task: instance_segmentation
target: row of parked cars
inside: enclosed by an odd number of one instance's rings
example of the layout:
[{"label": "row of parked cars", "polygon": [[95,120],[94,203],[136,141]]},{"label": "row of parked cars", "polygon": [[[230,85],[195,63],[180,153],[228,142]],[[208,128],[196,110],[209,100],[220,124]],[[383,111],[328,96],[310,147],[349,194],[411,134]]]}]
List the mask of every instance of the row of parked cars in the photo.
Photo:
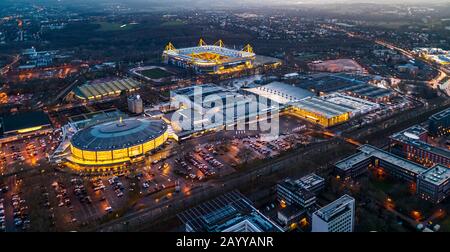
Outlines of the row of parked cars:
[{"label": "row of parked cars", "polygon": [[41,201],[44,207],[48,208],[49,216],[48,214],[49,224],[51,226],[55,226],[55,217],[54,210],[51,206],[50,200],[49,198],[49,194],[46,187],[43,185],[41,185],[40,188],[41,189],[42,201]]},{"label": "row of parked cars", "polygon": [[14,224],[16,228],[20,228],[23,230],[28,230],[30,226],[30,222],[29,217],[27,212],[28,208],[25,203],[26,203],[25,200],[21,198],[19,194],[13,194],[12,197]]},{"label": "row of parked cars", "polygon": [[219,161],[212,156],[211,154],[207,153],[203,150],[199,149],[197,152],[200,156],[212,166],[218,168],[223,168],[224,165]]},{"label": "row of parked cars", "polygon": [[115,192],[117,196],[118,197],[122,197],[124,194],[125,187],[124,186],[122,182],[121,183],[119,177],[115,176],[108,180],[108,181],[111,186]]},{"label": "row of parked cars", "polygon": [[74,187],[73,192],[78,199],[81,203],[91,204],[92,203],[92,199],[91,198],[88,194],[86,189],[83,183],[83,180],[78,178],[75,178],[71,179],[71,182]]},{"label": "row of parked cars", "polygon": [[6,221],[4,205],[4,198],[2,197],[0,197],[0,232],[5,232],[6,230]]},{"label": "row of parked cars", "polygon": [[59,207],[68,206],[72,205],[71,204],[71,201],[68,195],[67,190],[65,186],[62,182],[58,182],[56,181],[52,183],[52,187],[54,188],[56,195],[56,197],[59,203],[58,204]]}]

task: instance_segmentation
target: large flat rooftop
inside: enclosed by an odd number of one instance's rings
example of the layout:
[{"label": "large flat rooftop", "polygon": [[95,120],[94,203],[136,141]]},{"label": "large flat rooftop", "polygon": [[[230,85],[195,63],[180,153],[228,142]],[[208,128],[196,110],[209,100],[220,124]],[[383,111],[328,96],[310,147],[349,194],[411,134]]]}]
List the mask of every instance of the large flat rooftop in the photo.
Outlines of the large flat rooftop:
[{"label": "large flat rooftop", "polygon": [[338,104],[334,103],[325,99],[320,98],[316,97],[309,97],[293,103],[292,104],[293,106],[319,114],[327,118],[332,118],[350,112],[354,109],[346,105]]},{"label": "large flat rooftop", "polygon": [[140,85],[139,82],[131,78],[125,79],[119,79],[102,82],[94,83],[87,83],[77,87],[74,90],[75,95],[82,99],[91,99],[100,98],[106,96],[119,95],[123,91],[133,91],[139,88]]},{"label": "large flat rooftop", "polygon": [[391,153],[370,145],[365,144],[358,148],[360,152],[352,155],[336,163],[335,166],[344,171],[350,169],[355,165],[369,158],[377,158],[398,166],[408,170],[412,172],[417,175],[424,171],[426,168],[420,165],[408,160],[395,155]]},{"label": "large flat rooftop", "polygon": [[309,190],[313,187],[317,185],[325,182],[325,179],[321,177],[314,173],[313,173],[306,175],[295,181],[299,186],[307,190]]},{"label": "large flat rooftop", "polygon": [[178,214],[178,218],[186,225],[190,227],[192,232],[277,232],[283,231],[274,223],[269,219],[263,215],[238,191],[232,191],[209,201],[203,203],[195,207]]},{"label": "large flat rooftop", "polygon": [[351,169],[355,165],[361,162],[370,158],[376,158],[392,164],[407,170],[417,176],[419,175],[424,177],[428,182],[438,185],[446,181],[446,176],[450,176],[450,169],[449,169],[442,165],[438,164],[432,167],[433,168],[428,168],[403,158],[395,155],[391,153],[370,145],[365,144],[357,149],[361,152],[352,155],[336,163],[335,166],[339,169],[345,171]]},{"label": "large flat rooftop", "polygon": [[297,85],[299,87],[317,92],[328,93],[339,92],[352,93],[356,95],[370,98],[375,99],[391,95],[392,91],[385,89],[369,84],[369,83],[374,77],[366,75],[360,75],[346,74],[340,73],[342,74],[317,74],[311,75],[306,78]]},{"label": "large flat rooftop", "polygon": [[444,118],[450,117],[450,108],[448,108],[435,114],[430,117],[430,119],[435,120],[442,120]]},{"label": "large flat rooftop", "polygon": [[272,82],[266,85],[252,88],[244,89],[249,92],[272,100],[278,103],[283,104],[290,103],[288,102],[298,101],[305,98],[314,96],[314,94],[308,90],[304,89],[291,85],[281,82],[275,81],[277,82]]},{"label": "large flat rooftop", "polygon": [[438,165],[428,169],[421,174],[421,178],[425,181],[429,182],[433,184],[437,184],[439,185],[445,182],[450,179],[450,169],[442,165],[438,164]]},{"label": "large flat rooftop", "polygon": [[41,111],[35,111],[31,112],[26,112],[14,114],[7,115],[0,117],[1,128],[0,129],[0,133],[5,133],[23,130],[31,128],[38,127],[50,126],[51,124],[50,120],[48,116],[45,112]]}]

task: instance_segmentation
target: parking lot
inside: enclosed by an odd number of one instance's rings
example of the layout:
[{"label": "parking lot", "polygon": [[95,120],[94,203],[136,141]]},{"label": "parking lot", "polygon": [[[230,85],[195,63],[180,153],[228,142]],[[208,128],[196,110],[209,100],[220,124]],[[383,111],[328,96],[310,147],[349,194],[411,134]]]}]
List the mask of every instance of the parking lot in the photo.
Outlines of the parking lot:
[{"label": "parking lot", "polygon": [[3,175],[11,172],[15,172],[14,168],[17,166],[40,166],[39,162],[47,157],[48,153],[51,153],[57,146],[60,139],[61,135],[60,131],[56,131],[55,133],[16,141],[9,143],[4,144],[0,146],[0,173]]},{"label": "parking lot", "polygon": [[[261,140],[259,130],[233,130],[221,131],[192,138],[180,144],[172,141],[166,144],[157,152],[140,163],[132,165],[131,172],[107,175],[99,177],[83,176],[55,170],[47,161],[45,154],[48,149],[56,147],[56,141],[51,140],[59,134],[32,139],[26,144],[19,141],[13,145],[3,146],[2,150],[10,153],[19,153],[23,156],[31,153],[37,160],[35,164],[40,169],[31,169],[28,174],[20,174],[3,178],[0,182],[2,188],[8,187],[6,193],[1,193],[2,203],[0,213],[2,230],[10,231],[45,230],[53,231],[58,230],[71,231],[83,226],[99,223],[109,218],[115,218],[116,214],[154,205],[175,196],[180,197],[188,196],[193,191],[209,183],[214,183],[214,179],[231,173],[241,168],[244,163],[257,159],[271,158],[298,145],[318,140],[308,134],[313,126],[303,121],[288,116],[280,117],[281,132],[279,138],[271,142]],[[20,167],[28,164],[26,158],[23,162],[8,155],[6,162]],[[28,212],[28,207],[39,210]]]}]

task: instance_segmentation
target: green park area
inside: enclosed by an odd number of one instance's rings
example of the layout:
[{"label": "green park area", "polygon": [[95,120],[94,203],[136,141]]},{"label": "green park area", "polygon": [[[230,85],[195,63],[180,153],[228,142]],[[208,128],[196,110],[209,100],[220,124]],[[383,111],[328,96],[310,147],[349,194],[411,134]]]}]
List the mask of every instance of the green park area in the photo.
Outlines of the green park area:
[{"label": "green park area", "polygon": [[112,22],[96,22],[94,23],[101,26],[96,30],[101,31],[118,31],[131,29],[133,25],[127,24],[118,23]]}]

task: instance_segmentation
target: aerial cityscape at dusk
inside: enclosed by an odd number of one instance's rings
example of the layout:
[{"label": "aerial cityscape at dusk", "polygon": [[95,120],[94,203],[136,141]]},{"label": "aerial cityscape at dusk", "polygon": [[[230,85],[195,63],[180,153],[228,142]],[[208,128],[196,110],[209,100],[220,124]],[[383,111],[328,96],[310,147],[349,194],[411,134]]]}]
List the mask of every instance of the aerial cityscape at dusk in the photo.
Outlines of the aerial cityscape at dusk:
[{"label": "aerial cityscape at dusk", "polygon": [[[0,232],[140,232],[197,233],[241,232],[288,233],[330,232],[450,232],[450,1],[303,1],[105,0],[1,0],[0,5]],[[254,241],[254,246],[272,246],[272,236]],[[191,246],[208,247],[213,245],[199,243]],[[179,246],[190,246],[184,239]]]}]

